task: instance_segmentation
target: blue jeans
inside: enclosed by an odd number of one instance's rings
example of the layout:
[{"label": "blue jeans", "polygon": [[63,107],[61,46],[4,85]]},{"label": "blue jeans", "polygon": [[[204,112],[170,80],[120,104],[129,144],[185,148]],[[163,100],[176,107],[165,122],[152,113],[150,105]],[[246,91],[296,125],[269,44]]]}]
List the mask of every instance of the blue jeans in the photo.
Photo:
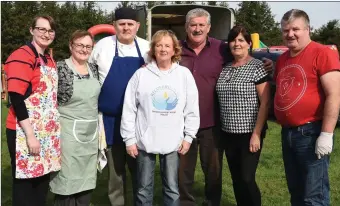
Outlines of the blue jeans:
[{"label": "blue jeans", "polygon": [[291,197],[291,206],[329,206],[330,204],[329,191],[330,189],[328,173],[329,163],[329,156],[325,156],[320,159],[318,159],[315,153],[315,148],[316,140],[321,132],[322,122],[318,121],[312,123],[308,123],[301,126],[288,128],[283,127],[281,132],[282,138],[282,149],[285,171],[288,187]]},{"label": "blue jeans", "polygon": [[[156,154],[151,154],[146,152],[142,150],[138,150],[137,163],[137,183],[136,206],[152,206],[153,204],[154,173],[156,160]],[[160,164],[161,176],[163,187],[163,198],[164,206],[179,206],[179,200],[178,177],[179,159],[179,155],[176,151],[171,153],[163,155],[159,154]]]}]

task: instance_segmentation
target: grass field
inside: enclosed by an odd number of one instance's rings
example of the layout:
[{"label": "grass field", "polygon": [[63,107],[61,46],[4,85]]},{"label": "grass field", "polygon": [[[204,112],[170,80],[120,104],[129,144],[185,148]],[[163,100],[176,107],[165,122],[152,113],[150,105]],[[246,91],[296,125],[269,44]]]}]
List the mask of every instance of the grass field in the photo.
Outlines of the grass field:
[{"label": "grass field", "polygon": [[[289,196],[285,179],[283,164],[281,153],[280,128],[277,124],[269,121],[269,128],[264,143],[264,147],[261,155],[260,162],[257,172],[257,181],[261,191],[263,206],[284,206],[289,205]],[[1,206],[11,206],[11,185],[10,160],[7,147],[5,132],[5,121],[7,113],[7,110],[4,103],[2,103],[1,154]],[[336,206],[340,205],[340,151],[339,147],[340,143],[340,130],[339,127],[336,131],[335,146],[331,158],[330,174],[331,192],[331,205]],[[107,169],[105,169],[102,174],[98,174],[97,188],[96,188],[91,201],[93,206],[109,206],[107,195]],[[231,179],[226,160],[224,158],[223,173],[223,183],[222,206],[229,206],[236,205],[232,188]],[[199,206],[203,200],[204,188],[204,178],[198,159],[198,164],[196,168],[194,190]],[[161,188],[161,181],[159,175],[159,169],[156,169],[154,205],[162,205]],[[50,192],[48,199],[48,205],[52,205],[53,196]],[[130,197],[128,205],[132,205],[132,201]],[[129,189],[130,196],[131,197],[131,189]]]}]

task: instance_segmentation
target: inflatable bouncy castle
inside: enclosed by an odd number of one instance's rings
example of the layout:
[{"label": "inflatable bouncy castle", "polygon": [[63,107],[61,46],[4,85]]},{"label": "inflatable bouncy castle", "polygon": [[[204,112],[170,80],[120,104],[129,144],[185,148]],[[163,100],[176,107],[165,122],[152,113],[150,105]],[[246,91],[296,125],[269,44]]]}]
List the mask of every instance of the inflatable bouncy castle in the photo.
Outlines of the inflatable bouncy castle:
[{"label": "inflatable bouncy castle", "polygon": [[114,28],[113,25],[107,24],[100,24],[93,26],[87,30],[93,35],[96,42],[102,38],[106,36],[113,35],[116,33]]}]

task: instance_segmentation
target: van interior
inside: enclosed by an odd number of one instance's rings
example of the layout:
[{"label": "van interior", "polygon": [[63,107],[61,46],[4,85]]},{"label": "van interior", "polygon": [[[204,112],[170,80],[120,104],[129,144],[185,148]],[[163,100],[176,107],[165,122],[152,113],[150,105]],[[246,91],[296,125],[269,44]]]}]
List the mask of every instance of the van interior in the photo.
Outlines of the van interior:
[{"label": "van interior", "polygon": [[141,22],[141,26],[138,35],[143,38],[143,37],[150,41],[153,34],[157,31],[163,29],[168,30],[172,30],[180,40],[186,38],[185,24],[186,20],[186,14],[191,10],[195,8],[202,8],[208,11],[211,15],[211,28],[209,34],[209,36],[222,40],[226,40],[229,32],[232,27],[234,23],[234,11],[231,9],[225,7],[213,6],[194,5],[184,4],[179,4],[175,5],[158,5],[148,10],[145,16],[146,22]]}]

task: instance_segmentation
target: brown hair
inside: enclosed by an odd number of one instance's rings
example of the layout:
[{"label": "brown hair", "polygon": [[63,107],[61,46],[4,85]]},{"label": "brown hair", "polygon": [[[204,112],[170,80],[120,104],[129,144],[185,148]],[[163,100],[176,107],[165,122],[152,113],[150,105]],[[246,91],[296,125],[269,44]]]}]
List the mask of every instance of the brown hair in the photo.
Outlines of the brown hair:
[{"label": "brown hair", "polygon": [[51,16],[45,15],[39,15],[41,16],[36,16],[33,20],[31,26],[33,30],[36,26],[36,24],[39,18],[40,20],[41,18],[47,20],[49,22],[51,29],[55,31],[56,29],[56,25],[54,20]]},{"label": "brown hair", "polygon": [[74,40],[88,36],[91,38],[93,45],[94,43],[94,39],[93,35],[89,32],[84,30],[75,30],[77,31],[73,32],[69,40],[69,43],[72,44]]},{"label": "brown hair", "polygon": [[252,51],[252,45],[251,34],[249,34],[249,33],[244,26],[238,25],[237,25],[233,27],[230,31],[228,35],[228,40],[227,38],[228,43],[234,41],[239,34],[243,34],[242,35],[246,41],[250,46],[250,51]]},{"label": "brown hair", "polygon": [[148,60],[152,60],[153,58],[155,61],[155,54],[154,50],[157,43],[158,42],[164,37],[167,36],[171,37],[171,38],[173,42],[174,51],[174,56],[172,56],[171,60],[173,63],[176,62],[180,61],[181,57],[181,54],[182,50],[178,40],[174,32],[170,30],[158,30],[153,36],[150,45],[150,50],[148,53]]}]

